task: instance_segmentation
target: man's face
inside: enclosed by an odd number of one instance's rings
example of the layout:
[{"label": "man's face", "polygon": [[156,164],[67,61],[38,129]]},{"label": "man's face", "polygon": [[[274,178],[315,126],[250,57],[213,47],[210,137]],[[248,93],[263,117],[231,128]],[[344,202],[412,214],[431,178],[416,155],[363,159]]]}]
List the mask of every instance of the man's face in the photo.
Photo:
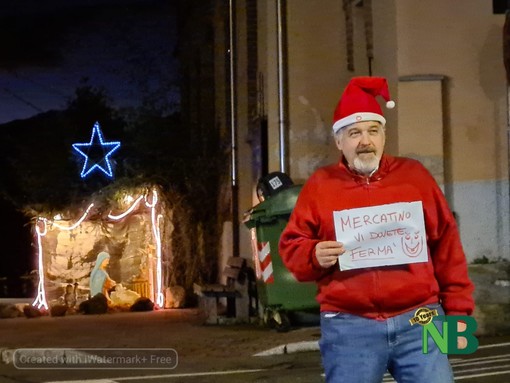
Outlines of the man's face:
[{"label": "man's face", "polygon": [[342,153],[350,167],[362,174],[368,175],[378,168],[380,160],[384,150],[385,140],[385,133],[381,123],[374,121],[362,121],[348,126],[344,128],[335,135],[335,141],[338,148]]}]

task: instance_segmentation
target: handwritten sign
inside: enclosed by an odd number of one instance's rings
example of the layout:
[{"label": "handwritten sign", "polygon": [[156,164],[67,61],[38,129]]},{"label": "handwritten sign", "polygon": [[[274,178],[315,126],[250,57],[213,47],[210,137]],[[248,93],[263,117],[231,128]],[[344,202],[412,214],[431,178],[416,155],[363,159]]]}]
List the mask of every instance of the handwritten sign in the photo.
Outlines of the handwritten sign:
[{"label": "handwritten sign", "polygon": [[339,259],[340,270],[346,270],[362,268],[416,263],[428,261],[428,251],[427,247],[422,202],[417,200],[416,202],[407,202],[352,209],[333,212],[336,237],[337,241],[342,242],[346,251]]}]

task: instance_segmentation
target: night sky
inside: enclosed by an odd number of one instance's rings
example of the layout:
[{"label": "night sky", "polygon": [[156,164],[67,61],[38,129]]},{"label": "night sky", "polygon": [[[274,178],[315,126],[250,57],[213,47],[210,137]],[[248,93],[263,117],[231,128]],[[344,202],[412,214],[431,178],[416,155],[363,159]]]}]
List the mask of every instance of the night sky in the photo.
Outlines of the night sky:
[{"label": "night sky", "polygon": [[160,0],[81,0],[65,1],[61,0],[35,1],[12,0],[0,2],[0,24],[3,31],[0,36],[0,124],[16,119],[23,119],[51,109],[63,109],[78,86],[84,85],[105,88],[116,106],[135,106],[151,93],[159,91],[166,85],[166,97],[178,99],[178,70],[175,49],[176,22],[171,2]]},{"label": "night sky", "polygon": [[[0,126],[13,120],[26,119],[51,110],[64,110],[79,86],[90,86],[105,90],[114,107],[121,108],[136,107],[147,101],[170,100],[165,112],[170,113],[179,109],[178,64],[175,56],[176,42],[176,19],[171,0],[9,0],[0,2],[0,47]],[[0,207],[8,227],[2,231],[2,260],[0,264],[0,276],[19,276],[35,268],[33,240],[27,219],[6,202],[0,199]]]}]

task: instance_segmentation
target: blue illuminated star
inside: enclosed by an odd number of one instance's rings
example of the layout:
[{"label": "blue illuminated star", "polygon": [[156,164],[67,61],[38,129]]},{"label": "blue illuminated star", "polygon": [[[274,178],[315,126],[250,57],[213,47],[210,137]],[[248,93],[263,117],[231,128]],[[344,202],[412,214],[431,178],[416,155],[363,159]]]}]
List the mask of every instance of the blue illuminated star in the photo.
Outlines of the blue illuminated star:
[{"label": "blue illuminated star", "polygon": [[96,122],[93,127],[91,139],[89,143],[78,143],[72,144],[73,149],[74,149],[85,158],[84,164],[80,176],[84,178],[96,169],[101,171],[108,177],[112,178],[113,174],[109,158],[120,146],[120,141],[110,142],[104,142],[103,136],[98,122]]}]

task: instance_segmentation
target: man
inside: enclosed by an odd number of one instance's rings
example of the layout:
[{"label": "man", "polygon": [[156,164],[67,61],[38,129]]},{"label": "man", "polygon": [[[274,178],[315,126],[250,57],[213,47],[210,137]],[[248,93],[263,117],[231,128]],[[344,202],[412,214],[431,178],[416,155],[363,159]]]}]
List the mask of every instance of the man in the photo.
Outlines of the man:
[{"label": "man", "polygon": [[[436,309],[439,315],[470,315],[475,307],[472,297],[473,285],[468,277],[466,261],[455,220],[440,189],[428,171],[416,160],[393,157],[384,153],[385,139],[385,119],[375,96],[382,96],[387,102],[387,107],[393,107],[386,80],[379,77],[358,77],[352,79],[346,88],[335,111],[333,129],[335,142],[342,155],[339,163],[318,169],[305,183],[287,225],[280,238],[279,252],[286,266],[301,281],[316,281],[318,285],[318,300],[321,306],[321,333],[320,348],[327,382],[344,383],[380,383],[387,369],[398,382],[453,382],[452,372],[446,355],[441,354],[433,342],[429,342],[429,354],[422,353],[422,329],[420,325],[411,325],[410,320],[419,308]],[[377,252],[362,252],[362,265],[354,267],[338,265],[354,259],[354,244],[347,245],[348,237],[338,238],[339,226],[356,223],[354,226],[382,221],[383,214],[361,215],[359,221],[335,221],[335,214],[345,212],[376,211],[402,203],[413,203],[423,218],[413,223],[424,231],[423,259],[418,261],[408,252],[408,261],[377,266],[363,267],[363,263]],[[396,259],[406,258],[404,246],[397,249],[398,240],[393,240],[392,245],[375,247]],[[408,231],[381,224],[381,231],[403,240]],[[361,246],[365,237],[358,234],[357,240]],[[464,323],[458,323],[459,332],[466,328]],[[459,349],[467,346],[460,342]]]}]

